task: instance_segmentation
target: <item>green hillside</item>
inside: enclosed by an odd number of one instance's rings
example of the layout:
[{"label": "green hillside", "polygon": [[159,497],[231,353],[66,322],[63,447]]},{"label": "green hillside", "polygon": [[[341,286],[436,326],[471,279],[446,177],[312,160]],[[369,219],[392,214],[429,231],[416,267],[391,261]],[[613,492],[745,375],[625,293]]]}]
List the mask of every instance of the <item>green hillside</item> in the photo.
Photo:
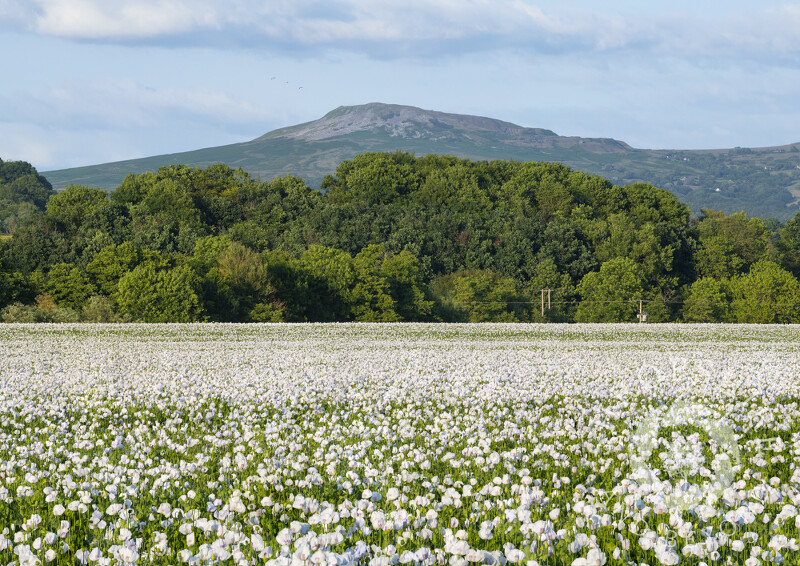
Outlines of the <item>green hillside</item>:
[{"label": "green hillside", "polygon": [[800,208],[800,143],[786,146],[754,149],[742,148],[715,150],[642,150],[613,139],[560,136],[549,130],[523,127],[494,119],[422,110],[414,107],[373,103],[360,106],[340,107],[318,120],[274,131],[248,142],[179,153],[62,170],[43,172],[57,191],[71,184],[83,184],[108,190],[118,187],[127,174],[154,171],[165,165],[184,164],[203,168],[215,163],[241,168],[265,181],[288,174],[300,176],[312,187],[318,187],[325,175],[331,174],[339,163],[364,152],[402,150],[420,156],[430,154],[451,155],[474,160],[504,160],[560,162],[574,169],[602,176],[616,184],[647,182],[670,191],[699,214],[701,208],[710,208],[730,213],[743,210],[752,216],[775,217],[784,221],[794,216]]}]

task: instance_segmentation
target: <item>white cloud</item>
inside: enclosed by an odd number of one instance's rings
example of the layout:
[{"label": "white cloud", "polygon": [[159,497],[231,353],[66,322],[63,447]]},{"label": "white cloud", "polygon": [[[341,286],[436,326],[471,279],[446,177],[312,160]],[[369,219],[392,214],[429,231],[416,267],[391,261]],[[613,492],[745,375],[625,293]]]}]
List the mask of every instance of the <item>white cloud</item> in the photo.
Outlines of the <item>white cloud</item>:
[{"label": "white cloud", "polygon": [[577,0],[569,2],[518,0],[357,0],[122,0],[111,2],[104,0],[0,0],[0,21],[20,23],[34,33],[81,40],[162,45],[222,45],[230,47],[277,48],[288,52],[313,49],[343,49],[384,58],[407,55],[424,57],[513,48],[532,53],[573,52],[583,54],[626,51],[697,58],[737,57],[751,59],[784,57],[797,63],[800,47],[800,9],[797,5],[761,3],[757,9],[733,5],[712,10],[684,4],[680,9],[614,10]]},{"label": "white cloud", "polygon": [[555,130],[559,134],[612,136],[640,147],[712,147],[766,145],[795,141],[800,61],[800,6],[736,1],[712,9],[694,0],[676,0],[676,8],[619,1],[600,6],[595,0],[323,0],[26,0],[0,0],[0,51],[27,55],[3,61],[3,71],[17,80],[0,85],[0,156],[14,155],[57,168],[245,141],[278,127],[318,118],[335,106],[378,101],[410,104],[438,110],[479,114]]},{"label": "white cloud", "polygon": [[192,30],[214,27],[218,21],[215,6],[205,6],[202,2],[191,2],[156,0],[139,0],[116,2],[107,2],[92,0],[39,0],[39,11],[32,25],[35,31],[42,34],[83,39],[125,39],[133,37],[157,37],[184,33]]},{"label": "white cloud", "polygon": [[41,170],[105,162],[194,149],[244,141],[258,136],[273,128],[264,124],[287,123],[284,110],[258,106],[250,101],[227,92],[206,87],[188,88],[171,87],[151,88],[132,81],[101,81],[84,84],[78,83],[60,86],[40,93],[13,93],[0,96],[0,156],[4,159],[21,159],[31,162]]},{"label": "white cloud", "polygon": [[748,17],[737,17],[732,26],[732,32],[727,38],[733,44],[755,51],[772,53],[777,56],[788,55],[795,58],[795,63],[800,63],[800,5],[794,4],[768,9],[760,13],[753,14]]},{"label": "white cloud", "polygon": [[0,0],[0,21],[22,21],[30,16],[33,12],[34,7],[28,3],[21,0]]}]

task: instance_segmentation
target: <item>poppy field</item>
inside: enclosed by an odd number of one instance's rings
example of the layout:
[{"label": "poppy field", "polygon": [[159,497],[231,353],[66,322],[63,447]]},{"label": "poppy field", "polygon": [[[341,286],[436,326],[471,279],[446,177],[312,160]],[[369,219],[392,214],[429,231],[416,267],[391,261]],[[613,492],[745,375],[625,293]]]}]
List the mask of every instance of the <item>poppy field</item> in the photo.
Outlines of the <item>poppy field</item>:
[{"label": "poppy field", "polygon": [[800,564],[800,326],[679,325],[163,324],[0,325],[0,563],[19,565],[113,564],[428,565],[504,564],[585,566],[643,564]]}]

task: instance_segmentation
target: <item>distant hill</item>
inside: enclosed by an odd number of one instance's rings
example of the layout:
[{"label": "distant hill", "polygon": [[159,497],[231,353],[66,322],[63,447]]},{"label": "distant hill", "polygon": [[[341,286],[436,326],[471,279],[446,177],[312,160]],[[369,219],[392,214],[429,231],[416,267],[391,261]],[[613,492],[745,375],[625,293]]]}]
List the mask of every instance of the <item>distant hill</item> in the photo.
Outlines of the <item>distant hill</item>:
[{"label": "distant hill", "polygon": [[729,213],[744,210],[753,216],[772,217],[787,220],[800,211],[800,143],[780,147],[707,150],[652,150],[636,149],[623,142],[607,138],[564,137],[546,129],[528,128],[489,118],[430,111],[408,106],[373,103],[367,105],[339,107],[318,120],[273,131],[247,142],[192,151],[76,168],[42,172],[57,191],[70,184],[83,184],[110,190],[116,188],[128,173],[140,173],[171,164],[205,167],[214,163],[224,163],[234,168],[240,167],[263,180],[285,175],[300,175],[311,187],[318,187],[325,174],[333,174],[338,163],[363,152],[400,150],[422,155],[432,153],[479,160],[555,161],[586,172],[600,175],[618,184],[647,182],[670,191],[699,214],[700,208],[711,208]]}]

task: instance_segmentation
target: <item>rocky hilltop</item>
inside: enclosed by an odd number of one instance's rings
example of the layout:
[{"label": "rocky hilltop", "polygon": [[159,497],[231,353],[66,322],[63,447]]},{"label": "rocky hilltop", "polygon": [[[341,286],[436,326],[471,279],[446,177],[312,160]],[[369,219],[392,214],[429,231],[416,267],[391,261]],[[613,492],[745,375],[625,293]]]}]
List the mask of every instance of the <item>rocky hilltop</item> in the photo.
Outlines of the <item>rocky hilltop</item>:
[{"label": "rocky hilltop", "polygon": [[551,130],[539,128],[527,128],[511,123],[486,117],[447,113],[421,109],[416,107],[378,103],[371,103],[358,106],[341,106],[317,120],[273,131],[254,141],[284,138],[308,141],[320,141],[365,132],[406,140],[423,140],[446,143],[459,142],[478,143],[491,141],[520,147],[541,148],[569,148],[577,145],[586,151],[608,153],[629,151],[633,149],[626,143],[607,138],[588,138],[560,136]]},{"label": "rocky hilltop", "polygon": [[621,141],[608,138],[587,138],[559,135],[547,129],[525,127],[492,118],[447,113],[393,104],[371,103],[357,106],[341,106],[317,120],[276,130],[247,142],[186,152],[43,173],[57,191],[69,184],[84,184],[110,190],[116,188],[127,174],[156,170],[162,166],[179,163],[202,168],[217,162],[242,169],[264,180],[286,175],[301,176],[311,187],[318,187],[324,176],[334,173],[338,164],[360,153],[375,151],[407,151],[419,156],[434,153],[476,160],[504,160],[561,162],[575,169],[602,176],[617,184],[644,182],[669,190],[698,213],[704,207],[731,213],[743,210],[752,215],[788,220],[800,210],[800,143],[778,147],[707,150],[658,150],[636,149]]}]

